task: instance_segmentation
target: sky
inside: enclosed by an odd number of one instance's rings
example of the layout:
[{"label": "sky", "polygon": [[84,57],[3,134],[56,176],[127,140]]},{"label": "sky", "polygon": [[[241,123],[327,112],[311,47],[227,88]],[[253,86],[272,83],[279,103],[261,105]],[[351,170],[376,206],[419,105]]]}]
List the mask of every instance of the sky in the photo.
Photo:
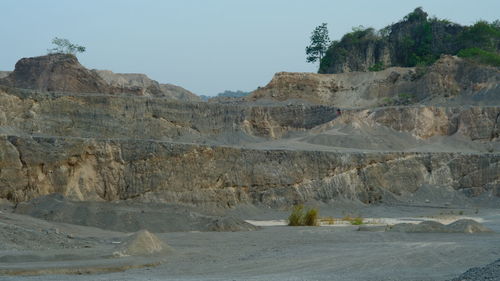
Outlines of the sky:
[{"label": "sky", "polygon": [[311,31],[323,22],[328,24],[331,39],[340,39],[342,35],[360,25],[379,29],[399,20],[419,6],[431,15],[469,26],[480,19],[492,21],[500,18],[500,0],[376,0],[353,0],[349,1],[327,0],[79,0],[0,0],[0,31],[1,37],[0,70],[13,70],[15,64],[20,58],[37,56],[46,54],[54,37],[67,38],[72,42],[87,47],[87,52],[78,55],[79,61],[88,69],[105,69],[120,73],[143,73],[160,82],[179,85],[199,95],[215,95],[226,90],[237,90],[250,91],[267,84],[276,72],[316,72],[318,65],[306,63],[305,48],[308,44]]}]

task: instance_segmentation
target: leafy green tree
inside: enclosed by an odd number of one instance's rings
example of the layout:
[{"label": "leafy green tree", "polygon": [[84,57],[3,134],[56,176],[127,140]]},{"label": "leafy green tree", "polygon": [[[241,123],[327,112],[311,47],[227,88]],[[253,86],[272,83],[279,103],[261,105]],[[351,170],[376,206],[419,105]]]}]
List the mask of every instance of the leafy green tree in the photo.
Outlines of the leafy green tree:
[{"label": "leafy green tree", "polygon": [[327,24],[323,23],[314,29],[310,37],[311,43],[310,45],[306,47],[307,62],[312,63],[318,61],[321,63],[321,61],[328,48],[330,44],[330,37],[329,39]]},{"label": "leafy green tree", "polygon": [[77,53],[81,53],[85,52],[86,48],[82,46],[74,44],[73,44],[67,39],[55,37],[52,41],[52,43],[57,47],[50,49],[48,49],[48,53],[52,54],[53,53],[69,54],[76,55]]}]

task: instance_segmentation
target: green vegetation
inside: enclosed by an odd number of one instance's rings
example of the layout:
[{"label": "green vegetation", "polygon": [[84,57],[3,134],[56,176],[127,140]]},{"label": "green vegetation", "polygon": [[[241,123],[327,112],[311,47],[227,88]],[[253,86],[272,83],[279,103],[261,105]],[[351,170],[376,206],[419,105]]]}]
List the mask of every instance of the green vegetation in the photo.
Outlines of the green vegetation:
[{"label": "green vegetation", "polygon": [[470,59],[479,63],[493,66],[500,67],[500,54],[497,52],[490,52],[483,50],[479,48],[467,48],[469,49],[464,49],[460,51],[459,50],[458,56],[462,58],[465,58]]},{"label": "green vegetation", "polygon": [[362,217],[358,216],[359,217],[353,217],[347,216],[342,219],[343,220],[348,222],[352,225],[362,225],[364,223],[364,219]]},{"label": "green vegetation", "polygon": [[385,69],[384,64],[381,62],[379,62],[377,63],[367,69],[370,71],[373,72],[381,71]]},{"label": "green vegetation", "polygon": [[321,63],[322,58],[323,58],[325,53],[329,46],[330,42],[327,25],[328,24],[324,23],[323,24],[315,28],[310,37],[311,43],[310,45],[306,47],[307,62],[312,63],[318,61]]},{"label": "green vegetation", "polygon": [[[355,71],[378,71],[391,66],[414,67],[425,67],[431,65],[444,54],[455,55],[470,59],[482,64],[498,66],[500,51],[500,21],[489,22],[485,21],[479,21],[470,26],[463,26],[453,23],[448,20],[431,17],[419,7],[407,15],[400,21],[377,31],[372,28],[359,27],[353,28],[353,31],[346,34],[338,41],[334,41],[326,51],[325,56],[321,59],[319,73],[332,73],[341,72],[347,69]],[[375,63],[367,69],[364,62],[369,59],[374,59]],[[391,65],[383,65],[387,62],[389,56]]]},{"label": "green vegetation", "polygon": [[288,218],[288,225],[291,226],[317,226],[318,224],[318,219],[319,213],[317,209],[315,208],[311,208],[307,210],[306,211],[303,205],[297,205],[293,208],[292,212]]},{"label": "green vegetation", "polygon": [[86,48],[82,46],[74,44],[73,44],[67,39],[55,37],[52,41],[52,44],[56,45],[56,47],[51,49],[48,49],[48,53],[51,54],[55,53],[66,54],[76,55],[77,53],[81,53],[85,52]]}]

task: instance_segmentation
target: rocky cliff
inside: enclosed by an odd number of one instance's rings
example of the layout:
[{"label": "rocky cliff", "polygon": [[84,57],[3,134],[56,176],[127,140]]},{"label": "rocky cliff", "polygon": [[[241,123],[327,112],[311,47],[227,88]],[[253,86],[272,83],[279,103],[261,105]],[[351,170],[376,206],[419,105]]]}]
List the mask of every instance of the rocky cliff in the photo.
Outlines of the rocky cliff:
[{"label": "rocky cliff", "polygon": [[149,201],[228,207],[243,203],[260,204],[275,207],[280,207],[312,200],[327,202],[341,198],[371,203],[393,200],[399,196],[415,192],[424,184],[436,185],[442,188],[452,188],[470,196],[482,194],[500,195],[500,156],[495,154],[429,153],[347,153],[276,150],[250,150],[235,148],[177,144],[154,141],[116,140],[102,140],[71,138],[55,138],[2,136],[0,142],[3,152],[0,159],[2,164],[1,177],[2,186],[0,197],[15,201],[22,201],[55,192],[62,193],[74,200],[112,200],[138,198],[142,200]]},{"label": "rocky cliff", "polygon": [[[392,107],[369,110],[345,111],[339,119],[335,107],[297,105],[283,106],[267,106],[247,104],[235,105],[174,102],[159,98],[124,96],[61,94],[26,91],[4,88],[0,96],[0,152],[0,197],[19,202],[56,192],[61,193],[74,200],[120,200],[127,199],[225,207],[246,203],[278,207],[313,200],[325,202],[341,198],[370,203],[382,202],[415,192],[425,185],[435,186],[470,196],[485,194],[499,195],[499,172],[498,141],[500,108],[496,107],[455,108],[431,107]],[[340,130],[346,124],[362,130],[363,125],[372,128],[384,127],[391,131],[411,134],[413,138],[422,139],[460,135],[472,145],[488,144],[492,153],[470,152],[361,151],[364,147],[339,152],[337,147],[330,149],[326,146],[321,149],[308,145],[310,137],[332,134],[331,130]],[[339,146],[352,149],[353,141]],[[274,147],[274,141],[281,141]]]},{"label": "rocky cliff", "polygon": [[407,68],[393,67],[377,72],[361,72],[329,74],[295,73],[277,73],[269,84],[253,92],[247,99],[251,100],[268,99],[281,101],[289,99],[299,99],[314,103],[333,105],[344,108],[371,107],[390,105],[430,104],[463,104],[500,105],[500,69],[493,67],[479,65],[457,57],[449,56],[444,56],[429,68]]},{"label": "rocky cliff", "polygon": [[94,138],[129,138],[171,140],[189,142],[205,142],[210,140],[222,143],[236,143],[255,140],[260,138],[271,139],[279,138],[291,132],[302,131],[334,119],[336,115],[335,108],[324,106],[262,106],[228,105],[212,103],[184,103],[161,98],[152,98],[128,96],[55,94],[4,88],[0,93],[0,132],[8,134],[41,134],[51,136],[64,136]]}]

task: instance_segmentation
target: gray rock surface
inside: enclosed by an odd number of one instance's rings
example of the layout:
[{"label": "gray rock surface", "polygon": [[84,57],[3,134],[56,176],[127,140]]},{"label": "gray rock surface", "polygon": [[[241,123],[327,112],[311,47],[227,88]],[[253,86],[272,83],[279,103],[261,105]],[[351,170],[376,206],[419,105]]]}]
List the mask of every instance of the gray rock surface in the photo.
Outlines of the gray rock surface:
[{"label": "gray rock surface", "polygon": [[172,204],[168,205],[157,203],[142,204],[135,202],[124,201],[111,203],[107,202],[79,202],[71,201],[60,194],[55,193],[45,196],[41,196],[30,201],[17,204],[14,210],[15,214],[22,214],[48,221],[95,227],[107,230],[125,232],[135,232],[143,230],[154,232],[205,231],[252,231],[258,228],[240,219],[228,216],[204,215],[190,207]]},{"label": "gray rock surface", "polygon": [[470,269],[458,277],[451,280],[452,281],[491,281],[500,280],[500,259],[496,261],[483,267],[475,267]]}]

